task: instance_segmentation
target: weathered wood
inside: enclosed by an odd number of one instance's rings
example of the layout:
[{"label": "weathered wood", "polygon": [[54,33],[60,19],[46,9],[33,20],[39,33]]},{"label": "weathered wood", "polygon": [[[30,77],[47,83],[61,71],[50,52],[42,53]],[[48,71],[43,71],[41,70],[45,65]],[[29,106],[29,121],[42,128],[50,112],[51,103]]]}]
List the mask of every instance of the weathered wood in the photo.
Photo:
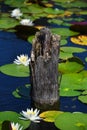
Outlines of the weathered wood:
[{"label": "weathered wood", "polygon": [[60,36],[55,34],[52,34],[48,28],[44,28],[37,32],[33,41],[31,55],[31,61],[30,66],[31,70],[32,84],[32,97],[34,102],[36,106],[42,109],[55,109],[56,105],[58,108],[59,95],[58,88],[59,90],[58,81],[58,64],[59,50],[60,46],[59,44],[60,40]]}]

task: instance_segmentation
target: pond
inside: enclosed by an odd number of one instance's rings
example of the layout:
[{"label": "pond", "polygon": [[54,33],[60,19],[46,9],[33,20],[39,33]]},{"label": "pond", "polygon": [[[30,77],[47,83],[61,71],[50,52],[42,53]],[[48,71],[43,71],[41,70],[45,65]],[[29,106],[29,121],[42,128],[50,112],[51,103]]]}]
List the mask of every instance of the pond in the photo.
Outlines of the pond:
[{"label": "pond", "polygon": [[[87,119],[87,30],[87,4],[86,0],[82,1],[76,0],[67,0],[63,1],[59,0],[46,1],[40,2],[40,6],[36,3],[29,2],[28,0],[24,1],[24,0],[19,1],[7,0],[5,2],[1,0],[0,3],[1,16],[0,21],[0,77],[0,118],[1,122],[0,126],[0,130],[4,129],[8,130],[8,126],[10,121],[19,123],[26,129],[30,124],[29,130],[33,130],[46,129],[55,130],[59,129],[64,130],[70,129],[73,130],[77,130],[82,128],[87,130],[87,122],[84,121]],[[47,27],[54,33],[61,35],[60,50],[60,58],[59,56],[60,61],[58,71],[62,74],[62,78],[60,84],[60,105],[57,111],[51,111],[47,113],[43,113],[42,117],[47,118],[46,121],[41,121],[41,123],[31,123],[27,121],[21,122],[18,118],[20,112],[27,109],[27,108],[32,109],[32,102],[30,94],[31,88],[30,75],[29,66],[21,66],[14,64],[14,60],[17,59],[17,56],[24,55],[30,57],[32,46],[32,40],[34,37],[36,32],[42,28]],[[24,14],[18,18],[11,16],[12,10],[16,9],[16,8],[21,10],[20,14]],[[25,25],[20,22],[22,18],[25,19],[31,19],[31,21],[28,21],[30,25]],[[64,112],[63,116],[60,116],[59,119],[53,120],[56,116],[57,112]],[[70,119],[72,121],[68,123],[72,126],[72,129],[69,125],[67,129],[67,123]],[[73,122],[73,120],[78,117],[79,122]],[[64,129],[61,124],[65,120]],[[56,123],[60,120],[60,124]],[[66,121],[65,117],[67,117],[67,122]],[[76,126],[72,125],[76,123]],[[85,119],[83,122],[83,118]]]}]

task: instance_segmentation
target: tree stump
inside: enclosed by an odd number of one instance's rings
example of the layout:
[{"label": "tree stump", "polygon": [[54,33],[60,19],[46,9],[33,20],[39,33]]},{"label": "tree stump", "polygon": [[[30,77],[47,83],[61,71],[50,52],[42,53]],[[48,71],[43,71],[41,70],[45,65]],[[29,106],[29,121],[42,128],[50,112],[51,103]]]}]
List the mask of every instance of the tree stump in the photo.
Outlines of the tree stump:
[{"label": "tree stump", "polygon": [[59,100],[59,96],[58,75],[58,65],[60,45],[60,36],[55,34],[52,34],[48,28],[44,28],[37,32],[36,33],[35,38],[33,40],[31,54],[31,61],[30,66],[31,70],[32,88],[32,98],[36,107],[40,109],[46,110],[53,109],[57,108],[58,109]]}]

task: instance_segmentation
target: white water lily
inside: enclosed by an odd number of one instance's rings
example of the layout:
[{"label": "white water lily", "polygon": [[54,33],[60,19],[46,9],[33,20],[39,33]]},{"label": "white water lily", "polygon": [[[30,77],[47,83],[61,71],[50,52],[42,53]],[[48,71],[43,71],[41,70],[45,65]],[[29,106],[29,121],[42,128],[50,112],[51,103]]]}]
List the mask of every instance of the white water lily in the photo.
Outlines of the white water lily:
[{"label": "white water lily", "polygon": [[21,55],[16,57],[18,58],[14,60],[14,63],[18,65],[23,64],[24,66],[28,66],[31,60],[30,59],[29,57],[28,59],[28,55],[21,54]]},{"label": "white water lily", "polygon": [[34,25],[30,19],[22,19],[20,22],[21,25],[32,26]]},{"label": "white water lily", "polygon": [[20,10],[19,8],[15,9],[11,12],[11,17],[16,17],[14,18],[18,19],[23,15]]},{"label": "white water lily", "polygon": [[33,122],[39,123],[41,119],[38,115],[39,114],[39,110],[35,109],[34,111],[33,108],[29,109],[27,107],[27,111],[22,111],[20,114],[24,117],[20,117],[20,119],[27,120],[31,120]]},{"label": "white water lily", "polygon": [[21,124],[16,123],[16,124],[13,122],[11,122],[11,129],[14,130],[22,130],[24,128],[19,125]]}]

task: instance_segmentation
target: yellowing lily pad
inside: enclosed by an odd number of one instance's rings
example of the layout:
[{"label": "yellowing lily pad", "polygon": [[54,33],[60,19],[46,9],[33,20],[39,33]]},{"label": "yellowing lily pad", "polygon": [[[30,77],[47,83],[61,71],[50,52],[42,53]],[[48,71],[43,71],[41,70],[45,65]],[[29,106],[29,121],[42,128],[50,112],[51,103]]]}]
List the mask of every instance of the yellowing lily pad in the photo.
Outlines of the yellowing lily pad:
[{"label": "yellowing lily pad", "polygon": [[46,111],[44,112],[39,115],[44,121],[49,122],[54,122],[56,118],[57,117],[64,112],[60,111]]},{"label": "yellowing lily pad", "polygon": [[23,77],[28,77],[30,74],[29,70],[29,66],[20,65],[12,64],[7,64],[0,67],[1,72],[5,74],[10,76]]},{"label": "yellowing lily pad", "polygon": [[66,112],[62,114],[57,117],[55,121],[55,126],[60,129],[63,130],[83,130],[81,129],[86,130],[87,128],[87,114],[78,112],[73,113],[67,112]]},{"label": "yellowing lily pad", "polygon": [[76,44],[83,45],[87,46],[87,35],[78,35],[80,36],[75,37],[77,36],[71,37],[71,41]]}]

